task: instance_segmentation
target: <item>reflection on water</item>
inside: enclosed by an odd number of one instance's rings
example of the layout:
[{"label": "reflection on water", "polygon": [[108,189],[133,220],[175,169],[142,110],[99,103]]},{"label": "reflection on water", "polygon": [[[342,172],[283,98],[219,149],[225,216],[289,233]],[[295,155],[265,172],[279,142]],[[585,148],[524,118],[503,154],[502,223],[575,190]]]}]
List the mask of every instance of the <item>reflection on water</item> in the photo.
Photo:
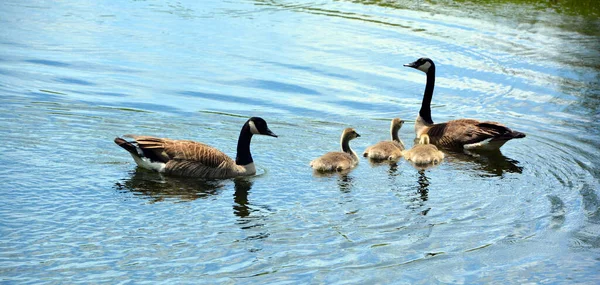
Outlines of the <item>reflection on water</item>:
[{"label": "reflection on water", "polygon": [[252,188],[253,182],[250,178],[242,177],[234,179],[234,203],[233,208],[234,214],[240,218],[245,218],[249,216],[251,211],[249,207],[248,196],[249,192]]},{"label": "reflection on water", "polygon": [[[67,277],[75,283],[126,283],[130,278],[161,283],[242,283],[247,284],[320,283],[392,284],[401,279],[408,283],[583,283],[596,284],[600,246],[599,145],[600,28],[597,2],[500,0],[483,1],[285,0],[233,1],[122,1],[38,2],[34,5],[12,0],[0,1],[0,135],[4,138],[1,175],[6,186],[0,197],[1,277],[9,283],[63,282]],[[502,152],[448,152],[442,165],[419,172],[403,159],[395,163],[369,164],[364,160],[351,172],[312,176],[306,159],[323,153],[316,146],[323,135],[343,126],[361,128],[368,140],[355,142],[359,149],[383,135],[380,118],[415,117],[422,99],[423,77],[399,66],[424,55],[437,60],[440,70],[434,103],[436,120],[445,121],[461,117],[500,121],[528,134],[528,138],[505,146]],[[257,116],[272,118],[282,139],[275,142],[256,141],[252,147],[264,175],[215,182],[166,176],[136,168],[111,141],[117,133],[137,132],[209,142],[234,157],[240,117]],[[414,136],[412,126],[407,125],[401,133]]]},{"label": "reflection on water", "polygon": [[412,161],[408,161],[410,165],[416,169],[420,172],[434,168],[441,164],[443,162],[435,163],[434,162],[428,163],[416,163]]},{"label": "reflection on water", "polygon": [[[418,171],[418,175],[416,191],[417,196],[413,199],[413,203],[411,208],[416,209],[420,209],[425,206],[428,199],[430,182],[428,177],[426,175],[426,171],[423,169]],[[420,211],[421,215],[426,215],[432,208],[427,208]]]},{"label": "reflection on water", "polygon": [[[268,207],[258,205],[250,202],[248,197],[254,183],[254,177],[239,177],[233,179],[234,183],[233,206],[233,214],[238,217],[236,224],[243,230],[247,231],[247,235],[243,240],[247,241],[260,240],[264,239],[270,236],[266,222],[267,215],[262,211],[269,210]],[[252,246],[249,251],[254,252],[260,250],[260,247]]]},{"label": "reflection on water", "polygon": [[341,192],[345,193],[349,193],[352,191],[353,187],[354,178],[353,177],[348,175],[349,174],[339,174],[338,181],[338,185]]},{"label": "reflection on water", "polygon": [[192,201],[196,199],[208,197],[219,194],[224,185],[224,181],[214,180],[204,180],[189,178],[165,176],[156,172],[149,171],[142,168],[137,167],[135,171],[131,174],[130,178],[120,182],[116,182],[114,187],[119,191],[126,190],[132,192],[134,195],[149,199],[153,202],[159,202],[167,200],[186,201]]},{"label": "reflection on water", "polygon": [[469,151],[465,150],[464,152],[449,151],[445,151],[447,161],[457,163],[467,163],[475,168],[472,169],[484,171],[481,175],[496,176],[502,176],[506,173],[515,173],[519,174],[523,172],[523,167],[519,165],[519,161],[504,156],[500,150],[486,151]]}]

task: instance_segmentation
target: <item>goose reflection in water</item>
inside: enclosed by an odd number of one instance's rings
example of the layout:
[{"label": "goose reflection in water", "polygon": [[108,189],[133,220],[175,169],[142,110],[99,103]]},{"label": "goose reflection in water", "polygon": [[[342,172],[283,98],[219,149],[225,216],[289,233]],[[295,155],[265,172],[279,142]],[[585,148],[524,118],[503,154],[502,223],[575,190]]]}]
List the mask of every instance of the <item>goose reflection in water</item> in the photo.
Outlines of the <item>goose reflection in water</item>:
[{"label": "goose reflection in water", "polygon": [[[123,180],[125,181],[115,183],[115,188],[120,191],[128,191],[143,198],[150,199],[152,203],[167,201],[186,202],[198,199],[204,199],[215,195],[219,195],[231,180],[206,180],[194,178],[166,177],[158,173],[140,168],[137,168],[130,178]],[[239,177],[233,179],[234,186],[233,203],[233,214],[238,217],[237,224],[243,229],[251,232],[244,240],[253,240],[266,238],[270,235],[263,230],[265,215],[261,214],[259,209],[253,209],[255,205],[249,202],[248,196],[253,185],[253,178],[249,177]],[[259,207],[264,208],[268,209],[268,207]]]},{"label": "goose reflection in water", "polygon": [[213,195],[219,194],[225,185],[225,181],[219,180],[206,180],[189,178],[171,177],[165,177],[161,174],[140,168],[136,168],[135,172],[132,173],[131,177],[121,182],[116,182],[114,187],[118,190],[126,190],[131,192],[136,196],[150,199],[152,203],[169,200],[184,201],[192,201],[201,198],[207,198]]},{"label": "goose reflection in water", "polygon": [[523,170],[523,166],[519,166],[519,161],[507,157],[502,154],[500,150],[488,151],[471,151],[455,152],[446,150],[444,151],[447,155],[447,161],[454,163],[471,163],[476,165],[477,169],[485,172],[480,175],[485,177],[494,176],[502,176],[506,173],[512,173],[521,174]]},{"label": "goose reflection in water", "polygon": [[248,195],[253,185],[253,181],[249,179],[245,178],[235,178],[234,181],[234,190],[235,188],[234,197],[234,201],[233,210],[234,214],[240,218],[245,218],[249,216],[251,212],[249,205],[248,199]]},{"label": "goose reflection in water", "polygon": [[[265,227],[265,218],[267,217],[261,209],[271,210],[266,206],[260,206],[250,203],[248,198],[254,182],[252,177],[239,177],[234,179],[234,192],[233,196],[234,200],[233,207],[233,212],[238,218],[236,223],[242,230],[246,230],[249,234],[242,240],[249,241],[265,239],[270,236]],[[252,252],[261,250],[260,246],[253,246],[248,250]]]}]

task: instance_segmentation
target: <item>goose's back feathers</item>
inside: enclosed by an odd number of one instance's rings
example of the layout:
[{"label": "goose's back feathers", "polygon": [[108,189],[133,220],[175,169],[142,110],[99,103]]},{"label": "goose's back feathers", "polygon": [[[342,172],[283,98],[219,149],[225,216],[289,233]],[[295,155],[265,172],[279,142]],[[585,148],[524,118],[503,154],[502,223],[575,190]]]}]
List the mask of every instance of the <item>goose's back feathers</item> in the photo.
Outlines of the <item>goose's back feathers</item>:
[{"label": "goose's back feathers", "polygon": [[340,171],[349,169],[355,167],[358,163],[358,157],[352,154],[344,152],[329,152],[318,158],[311,161],[310,165],[314,170],[326,172],[331,171]]},{"label": "goose's back feathers", "polygon": [[399,159],[402,155],[402,151],[404,150],[404,146],[400,142],[392,141],[381,141],[376,144],[369,147],[364,151],[363,156],[375,160],[394,160]]},{"label": "goose's back feathers", "polygon": [[201,177],[210,179],[213,178],[232,178],[238,176],[247,174],[249,175],[255,173],[255,169],[253,166],[251,171],[246,171],[245,169],[231,161],[223,161],[219,166],[215,167],[208,166],[196,161],[175,159],[170,161],[166,164],[165,173],[179,176],[192,177]]},{"label": "goose's back feathers", "polygon": [[143,157],[153,162],[161,162],[165,164],[161,172],[173,175],[191,177],[214,178],[228,178],[243,175],[249,175],[256,171],[253,166],[245,168],[236,164],[234,160],[219,150],[215,148],[202,143],[188,140],[174,140],[166,138],[160,138],[149,136],[126,135],[134,140],[137,147],[141,150]]},{"label": "goose's back feathers", "polygon": [[464,148],[468,149],[479,148],[498,148],[511,139],[525,137],[525,134],[514,131],[500,123],[488,121],[480,121],[472,119],[459,119],[429,126],[422,132],[417,135],[425,134],[429,135],[432,144],[447,148]]},{"label": "goose's back feathers", "polygon": [[173,175],[212,179],[231,178],[238,176],[253,175],[256,171],[250,150],[250,144],[253,135],[278,136],[269,129],[265,120],[259,117],[250,117],[242,127],[238,139],[236,160],[232,159],[224,153],[214,147],[198,142],[187,140],[175,140],[150,136],[130,135],[125,136],[133,139],[130,142],[118,137],[113,141],[118,145],[129,152],[138,166],[152,170]]},{"label": "goose's back feathers", "polygon": [[141,149],[151,151],[164,162],[168,162],[172,160],[183,160],[192,161],[210,167],[217,167],[224,166],[223,164],[235,164],[235,161],[219,150],[211,146],[198,142],[187,140],[174,140],[166,138],[160,138],[148,136],[127,135],[127,137],[133,138]]}]

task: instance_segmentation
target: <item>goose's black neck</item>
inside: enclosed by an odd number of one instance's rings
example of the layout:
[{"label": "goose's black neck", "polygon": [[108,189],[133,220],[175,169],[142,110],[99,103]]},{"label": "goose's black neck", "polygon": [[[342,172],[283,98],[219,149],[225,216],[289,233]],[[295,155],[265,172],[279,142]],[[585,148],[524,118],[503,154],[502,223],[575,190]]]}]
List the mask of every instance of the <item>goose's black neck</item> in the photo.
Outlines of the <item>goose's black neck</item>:
[{"label": "goose's black neck", "polygon": [[237,148],[236,163],[238,165],[246,165],[252,163],[253,161],[250,150],[250,146],[251,140],[253,135],[251,131],[248,122],[242,128],[239,135]]},{"label": "goose's black neck", "polygon": [[432,64],[426,74],[427,78],[427,81],[422,102],[422,105],[419,114],[424,121],[429,124],[433,124],[433,121],[431,117],[431,102],[433,94],[435,82],[435,65]]}]

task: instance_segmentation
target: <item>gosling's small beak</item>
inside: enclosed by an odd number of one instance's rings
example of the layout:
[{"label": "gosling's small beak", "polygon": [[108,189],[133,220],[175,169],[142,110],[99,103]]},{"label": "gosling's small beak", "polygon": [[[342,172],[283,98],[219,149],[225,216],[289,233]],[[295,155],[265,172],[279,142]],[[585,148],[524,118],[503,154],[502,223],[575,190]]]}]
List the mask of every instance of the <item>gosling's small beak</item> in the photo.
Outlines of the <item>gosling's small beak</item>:
[{"label": "gosling's small beak", "polygon": [[356,133],[356,137],[361,137],[360,134]]},{"label": "gosling's small beak", "polygon": [[275,137],[279,137],[269,129],[267,129],[265,134],[264,135]]}]

